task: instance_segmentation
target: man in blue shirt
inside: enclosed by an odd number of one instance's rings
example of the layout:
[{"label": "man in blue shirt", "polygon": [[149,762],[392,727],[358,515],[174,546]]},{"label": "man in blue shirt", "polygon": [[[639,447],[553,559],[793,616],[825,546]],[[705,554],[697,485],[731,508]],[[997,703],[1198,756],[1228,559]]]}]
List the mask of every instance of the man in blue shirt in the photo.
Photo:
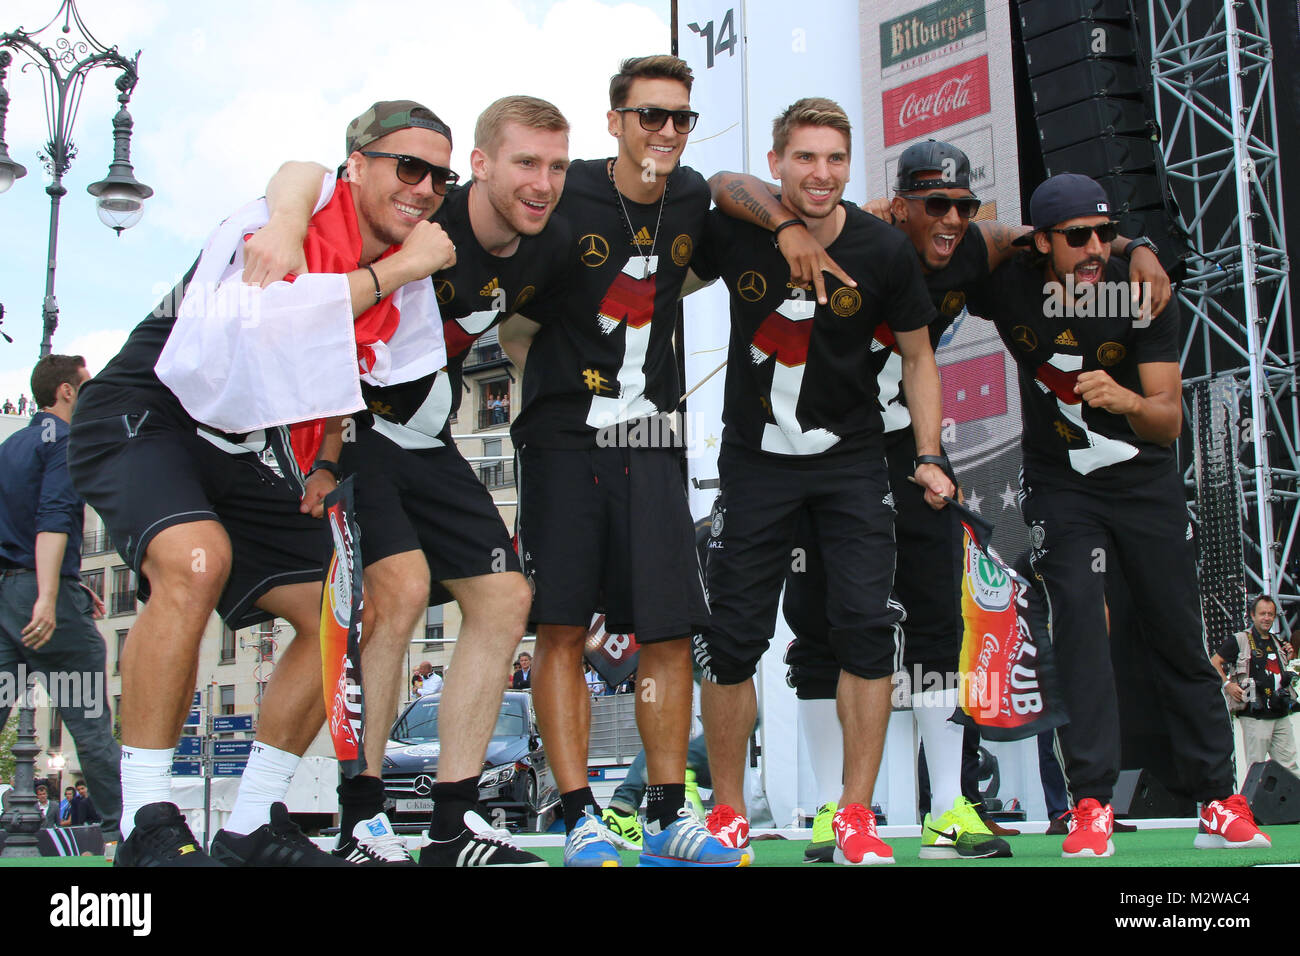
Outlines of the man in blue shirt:
[{"label": "man in blue shirt", "polygon": [[[116,840],[121,809],[120,750],[113,737],[104,681],[106,652],[104,642],[93,621],[96,597],[79,582],[84,503],[73,489],[67,466],[69,423],[81,384],[90,378],[82,356],[49,355],[37,364],[30,379],[38,411],[27,426],[0,444],[0,690],[21,688],[21,672],[44,674],[55,699],[62,718],[77,745],[82,771],[97,797],[106,839]],[[0,693],[0,730],[6,724],[16,694]]]}]

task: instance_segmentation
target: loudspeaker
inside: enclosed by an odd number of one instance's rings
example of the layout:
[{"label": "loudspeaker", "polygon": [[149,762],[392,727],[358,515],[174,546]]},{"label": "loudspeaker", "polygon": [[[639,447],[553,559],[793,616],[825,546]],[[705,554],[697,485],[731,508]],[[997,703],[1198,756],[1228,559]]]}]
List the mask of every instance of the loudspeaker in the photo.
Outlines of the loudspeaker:
[{"label": "loudspeaker", "polygon": [[1259,824],[1268,825],[1293,824],[1300,822],[1300,779],[1274,760],[1251,764],[1241,791]]},{"label": "loudspeaker", "polygon": [[1149,78],[1143,75],[1135,63],[1113,60],[1087,59],[1034,78],[1030,84],[1034,111],[1037,115],[1042,116],[1072,104],[1096,97],[1142,97],[1149,87]]},{"label": "loudspeaker", "polygon": [[1121,771],[1115,786],[1111,804],[1117,817],[1139,819],[1191,817],[1195,815],[1195,804],[1189,799],[1180,799],[1173,796],[1155,776],[1145,769]]},{"label": "loudspeaker", "polygon": [[1129,0],[1022,0],[1018,10],[1024,38],[1030,39],[1077,22],[1104,21],[1121,23],[1126,25],[1129,21]]},{"label": "loudspeaker", "polygon": [[1066,172],[1080,173],[1094,178],[1136,172],[1155,172],[1158,160],[1154,144],[1148,138],[1115,136],[1103,136],[1092,140],[1044,153],[1043,158],[1048,176]]},{"label": "loudspeaker", "polygon": [[1159,137],[1155,123],[1149,118],[1141,101],[1113,98],[1096,97],[1037,116],[1042,152],[1047,153],[1069,146],[1106,136],[1143,136],[1156,141]]},{"label": "loudspeaker", "polygon": [[1028,73],[1032,79],[1081,60],[1094,59],[1117,59],[1132,63],[1136,61],[1136,49],[1133,34],[1126,24],[1099,24],[1084,22],[1063,27],[1032,39],[1026,39],[1024,43]]}]

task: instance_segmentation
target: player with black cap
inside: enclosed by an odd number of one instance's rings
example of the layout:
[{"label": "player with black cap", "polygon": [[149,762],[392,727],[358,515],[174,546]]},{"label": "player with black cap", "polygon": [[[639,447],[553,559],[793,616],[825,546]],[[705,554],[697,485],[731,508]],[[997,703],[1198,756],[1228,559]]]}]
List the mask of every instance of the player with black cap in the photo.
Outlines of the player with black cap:
[{"label": "player with black cap", "polygon": [[1135,596],[1141,632],[1153,655],[1154,694],[1167,710],[1170,741],[1183,785],[1202,804],[1197,848],[1268,847],[1243,797],[1233,794],[1233,739],[1217,676],[1204,648],[1192,529],[1184,502],[1183,483],[1172,446],[1182,428],[1178,306],[1172,301],[1156,322],[1133,308],[1122,268],[1110,258],[1109,243],[1116,233],[1109,200],[1101,186],[1087,176],[1065,173],[1046,180],[1031,196],[1032,233],[1015,241],[1028,250],[998,270],[981,289],[972,291],[971,311],[992,320],[1019,367],[1023,452],[1021,508],[1030,532],[1032,565],[1047,587],[1054,645],[1070,723],[1057,731],[1073,804],[1063,857],[1102,857],[1112,855],[1113,811],[1109,803],[1120,765],[1120,727],[1105,611],[1104,572],[1122,573]]},{"label": "player with black cap", "polygon": [[[899,388],[901,361],[883,324],[876,337],[888,461],[897,511],[898,563],[895,578],[896,594],[906,610],[904,663],[910,675],[922,674],[923,686],[944,689],[913,694],[912,703],[929,767],[934,818],[923,821],[922,858],[979,858],[1010,855],[1010,847],[963,796],[959,778],[963,729],[949,719],[957,705],[955,685],[961,639],[961,527],[948,512],[932,512],[904,484],[915,455],[908,411]],[[910,145],[899,157],[889,217],[909,238],[921,262],[926,286],[939,315],[929,328],[935,350],[966,306],[966,289],[977,285],[1014,253],[1013,241],[1029,229],[988,220],[973,222],[981,204],[971,188],[970,163],[965,153],[949,143],[931,140]],[[793,565],[786,579],[784,614],[797,638],[788,650],[789,678],[803,703],[801,719],[810,729],[805,739],[825,738],[835,729],[834,715],[821,703],[833,698],[836,667],[828,651],[825,606],[825,573],[817,544],[802,528],[795,546],[807,564]],[[1150,283],[1157,312],[1169,298],[1169,282],[1154,253],[1134,240],[1116,239],[1115,249],[1135,248],[1131,277],[1135,283]],[[829,805],[819,808],[808,860],[830,859]],[[811,744],[817,775],[838,780],[834,749]]]},{"label": "player with black cap", "polygon": [[[72,424],[68,463],[77,488],[103,518],[122,557],[138,575],[146,604],[123,646],[122,722],[123,841],[116,865],[347,865],[317,849],[291,822],[282,802],[300,757],[325,721],[319,648],[321,577],[329,539],[319,518],[342,443],[341,412],[360,409],[360,375],[375,373],[397,378],[443,351],[435,309],[402,294],[408,284],[443,266],[452,253],[444,234],[424,219],[436,204],[435,181],[445,174],[451,146],[436,115],[416,103],[377,103],[349,127],[349,150],[355,145],[353,128],[378,129],[367,144],[405,159],[349,156],[350,177],[320,205],[305,254],[329,266],[308,280],[256,289],[242,284],[244,236],[266,222],[265,204],[251,203],[223,222],[181,284],[130,336],[120,353],[83,389]],[[169,797],[173,755],[193,694],[200,642],[214,608],[232,630],[281,616],[302,636],[283,651],[262,701],[257,736],[230,819],[205,854]],[[317,463],[306,468],[289,447],[290,439]],[[280,474],[260,460],[266,450],[276,453]],[[411,348],[397,342],[398,315]],[[284,348],[297,331],[300,348]]]}]

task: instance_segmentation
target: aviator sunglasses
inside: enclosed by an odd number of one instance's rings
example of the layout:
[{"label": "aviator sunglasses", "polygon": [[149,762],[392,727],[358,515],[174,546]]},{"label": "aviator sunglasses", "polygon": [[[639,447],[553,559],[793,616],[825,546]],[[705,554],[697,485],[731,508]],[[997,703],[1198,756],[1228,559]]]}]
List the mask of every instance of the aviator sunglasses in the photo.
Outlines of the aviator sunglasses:
[{"label": "aviator sunglasses", "polygon": [[675,130],[679,133],[686,134],[692,131],[699,116],[698,112],[689,110],[669,110],[657,107],[623,107],[612,110],[619,113],[636,112],[639,116],[639,122],[642,129],[652,132],[661,130],[671,115]]},{"label": "aviator sunglasses", "polygon": [[377,151],[363,151],[361,155],[376,158],[392,158],[396,160],[396,173],[399,180],[407,185],[416,186],[422,183],[426,176],[431,176],[431,188],[436,195],[446,195],[448,186],[455,185],[459,180],[459,176],[451,169],[433,164],[414,156]]}]

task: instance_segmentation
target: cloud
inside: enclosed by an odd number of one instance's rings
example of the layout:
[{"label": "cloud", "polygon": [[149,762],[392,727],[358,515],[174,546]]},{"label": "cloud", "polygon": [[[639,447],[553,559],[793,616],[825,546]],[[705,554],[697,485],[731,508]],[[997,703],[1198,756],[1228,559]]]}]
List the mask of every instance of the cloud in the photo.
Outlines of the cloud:
[{"label": "cloud", "polygon": [[[80,150],[66,179],[59,238],[57,289],[61,317],[54,348],[64,353],[91,334],[134,327],[153,306],[157,288],[169,287],[194,259],[206,237],[224,216],[260,193],[281,160],[311,159],[330,165],[341,162],[345,124],[375,100],[409,96],[436,110],[454,131],[453,167],[467,177],[474,121],[483,108],[502,95],[525,92],[555,101],[571,122],[571,156],[609,156],[614,145],[605,128],[608,80],[622,58],[669,49],[668,3],[502,0],[414,5],[407,0],[274,0],[210,0],[177,5],[156,0],[79,0],[78,8],[91,33],[129,55],[140,48],[140,79],[130,104],[134,125],[132,160],[137,178],[155,189],[140,225],[116,237],[99,223],[84,187],[105,175],[112,152],[111,119],[118,108],[111,70],[96,69],[87,80],[74,136]],[[18,340],[13,348],[0,343],[0,399],[28,377],[39,343],[49,205],[36,152],[47,137],[40,88],[33,71],[19,75],[16,62],[5,83],[12,96],[6,138],[12,155],[30,174],[0,198],[0,300],[7,308],[6,330]],[[53,15],[53,0],[5,0],[0,29],[38,27]]]}]

